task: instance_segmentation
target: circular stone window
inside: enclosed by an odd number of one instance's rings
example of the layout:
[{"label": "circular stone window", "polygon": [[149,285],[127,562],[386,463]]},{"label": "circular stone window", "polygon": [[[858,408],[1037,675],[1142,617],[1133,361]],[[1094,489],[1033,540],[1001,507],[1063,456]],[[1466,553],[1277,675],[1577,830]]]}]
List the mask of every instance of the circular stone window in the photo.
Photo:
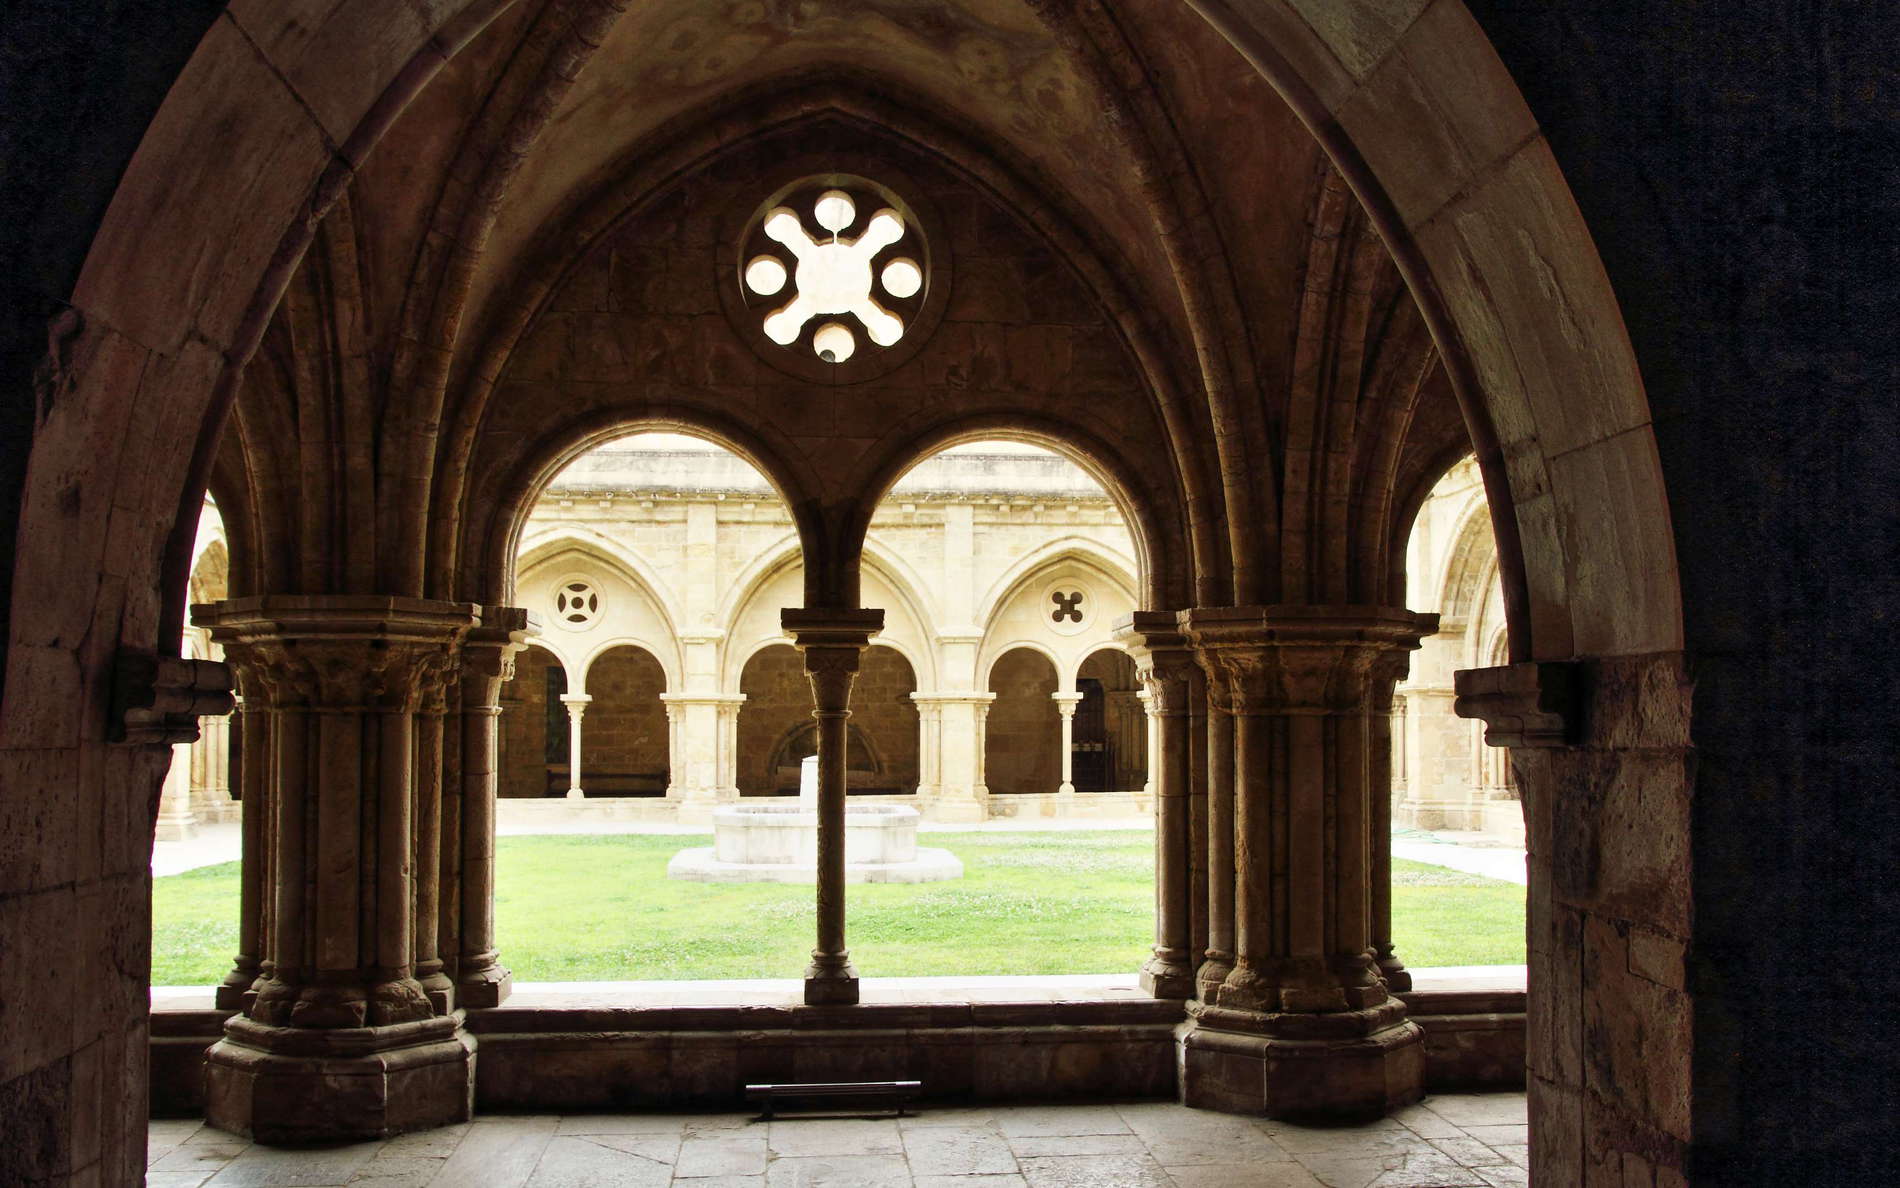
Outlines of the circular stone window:
[{"label": "circular stone window", "polygon": [[558,584],[554,593],[554,612],[556,620],[561,626],[570,630],[582,630],[593,625],[598,620],[602,606],[602,599],[598,591],[588,580],[576,577],[567,579]]},{"label": "circular stone window", "polygon": [[1042,594],[1040,609],[1051,631],[1062,635],[1074,635],[1085,631],[1094,618],[1094,595],[1087,587],[1072,579],[1064,579],[1048,586]]},{"label": "circular stone window", "polygon": [[798,378],[847,384],[885,373],[910,357],[941,313],[946,291],[919,212],[888,187],[849,173],[806,177],[783,187],[755,210],[735,245],[721,295],[744,336],[769,364]]}]

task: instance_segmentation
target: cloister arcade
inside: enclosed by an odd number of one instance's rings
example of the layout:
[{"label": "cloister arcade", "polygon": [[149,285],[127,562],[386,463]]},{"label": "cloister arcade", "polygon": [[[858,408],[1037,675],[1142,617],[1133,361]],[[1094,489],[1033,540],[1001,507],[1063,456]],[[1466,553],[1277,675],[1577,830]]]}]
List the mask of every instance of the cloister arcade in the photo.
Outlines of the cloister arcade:
[{"label": "cloister arcade", "polygon": [[[607,806],[616,815],[700,823],[720,799],[795,792],[798,760],[812,751],[813,731],[804,671],[778,620],[781,609],[798,605],[805,576],[791,516],[764,479],[733,455],[694,438],[645,434],[602,447],[568,465],[537,500],[522,538],[515,598],[534,615],[531,644],[502,693],[501,792],[504,801],[548,797],[651,800]],[[976,442],[927,458],[896,484],[869,524],[862,575],[865,601],[885,608],[885,625],[865,654],[854,695],[848,783],[851,793],[906,796],[931,820],[968,823],[996,816],[1135,816],[1151,812],[1146,699],[1113,630],[1135,607],[1134,549],[1113,499],[1081,469],[1047,450],[1006,442]],[[576,803],[541,812],[582,813]],[[504,816],[531,806],[503,803]]]}]

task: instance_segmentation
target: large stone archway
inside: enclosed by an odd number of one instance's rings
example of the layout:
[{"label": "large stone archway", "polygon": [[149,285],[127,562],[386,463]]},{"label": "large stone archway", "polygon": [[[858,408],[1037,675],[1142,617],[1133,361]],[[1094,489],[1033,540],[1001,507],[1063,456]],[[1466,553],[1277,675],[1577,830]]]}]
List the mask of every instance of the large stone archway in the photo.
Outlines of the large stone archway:
[{"label": "large stone archway", "polygon": [[[140,862],[136,807],[154,776],[150,757],[105,750],[100,734],[113,646],[148,648],[176,634],[175,609],[160,596],[164,549],[196,502],[225,399],[315,221],[398,110],[500,6],[471,4],[433,30],[372,4],[313,19],[315,35],[239,30],[232,16],[216,21],[151,126],[96,236],[53,351],[50,406],[35,437],[23,504],[7,655],[7,786],[27,793],[59,784],[83,819],[113,822],[102,862],[52,847],[22,882],[21,931],[60,931],[76,909],[75,888],[136,900]],[[1379,6],[1343,6],[1316,30],[1288,4],[1208,11],[1284,93],[1350,177],[1399,259],[1460,385],[1505,525],[1521,564],[1519,660],[1626,657],[1598,669],[1595,697],[1622,689],[1651,732],[1635,740],[1645,755],[1588,784],[1598,813],[1634,812],[1687,837],[1686,773],[1676,758],[1688,729],[1667,663],[1640,659],[1681,646],[1668,506],[1633,359],[1587,232],[1514,88],[1462,6],[1439,2],[1415,20],[1391,20]],[[1617,1083],[1636,1086],[1616,1124],[1584,1120],[1581,1064],[1550,1066],[1540,1148],[1547,1157],[1635,1137],[1662,1143],[1665,1167],[1685,1138],[1687,1023],[1666,979],[1644,1012],[1669,1018],[1653,1077],[1619,1066]],[[75,1005],[29,987],[24,996],[65,1018],[84,1009],[72,1050],[91,1050],[84,1079],[44,1095],[57,1133],[76,1132],[97,1103],[132,1101],[126,1061],[99,1056],[136,1043],[142,1008],[131,977],[111,995]],[[1569,902],[1537,943],[1550,962],[1534,973],[1533,992],[1546,1025],[1572,1036],[1591,1011],[1576,969],[1591,938],[1616,933],[1637,914],[1626,902],[1599,917],[1583,902]],[[1662,883],[1661,920],[1638,920],[1668,947],[1686,940],[1687,882]],[[122,1167],[137,1109],[115,1104],[103,1141]],[[17,1064],[23,1077],[67,1060],[65,1041],[38,1040]],[[48,699],[99,709],[80,719],[35,712]],[[1603,751],[1620,750],[1621,724],[1597,717]],[[1561,867],[1541,893],[1594,898],[1601,889],[1560,886]],[[1554,1034],[1545,1038],[1561,1062],[1583,1057]],[[195,132],[208,126],[229,131],[214,147]],[[1605,505],[1630,508],[1627,517],[1592,516]],[[1655,871],[1655,856],[1625,855]],[[1623,790],[1645,798],[1620,807]]]}]

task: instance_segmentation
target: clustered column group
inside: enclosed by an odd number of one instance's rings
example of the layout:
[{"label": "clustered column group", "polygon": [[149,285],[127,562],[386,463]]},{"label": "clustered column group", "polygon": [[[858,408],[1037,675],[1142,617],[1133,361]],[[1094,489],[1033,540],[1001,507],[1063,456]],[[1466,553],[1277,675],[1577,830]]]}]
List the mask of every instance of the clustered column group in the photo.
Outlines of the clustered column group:
[{"label": "clustered column group", "polygon": [[498,963],[492,924],[497,695],[525,635],[525,613],[513,609],[384,596],[273,596],[236,599],[194,610],[226,652],[245,697],[242,716],[243,868],[238,959],[218,990],[218,1005],[238,1011],[206,1059],[207,1118],[215,1125],[274,1142],[301,1142],[383,1134],[464,1119],[472,1109],[473,1043],[461,1028],[461,1007],[497,1004],[507,994],[508,974]]},{"label": "clustered column group", "polygon": [[[462,1028],[462,1008],[499,1005],[510,987],[493,938],[493,845],[499,694],[527,628],[523,611],[402,598],[269,596],[195,608],[239,675],[244,866],[239,957],[218,991],[219,1005],[238,1011],[207,1059],[207,1115],[216,1125],[286,1142],[389,1133],[466,1118],[472,1109],[473,1043]],[[1156,805],[1156,940],[1141,981],[1157,997],[1186,999],[1181,1094],[1192,1105],[1279,1116],[1378,1114],[1419,1095],[1422,1071],[1421,1035],[1394,994],[1406,977],[1391,944],[1389,894],[1389,713],[1393,687],[1435,617],[1387,609],[1271,606],[1137,614],[1121,628],[1152,715],[1151,775]],[[814,946],[804,992],[810,1005],[854,1005],[860,989],[845,940],[846,733],[852,687],[882,611],[804,608],[782,612],[811,684],[818,750],[818,868]]]},{"label": "clustered column group", "polygon": [[1181,1059],[1183,1100],[1191,1105],[1275,1116],[1378,1114],[1419,1096],[1422,1083],[1421,1035],[1394,992],[1410,986],[1391,944],[1389,882],[1389,716],[1393,685],[1404,675],[1407,655],[1436,627],[1435,616],[1384,608],[1277,606],[1198,609],[1175,615],[1138,613],[1121,629],[1156,711],[1157,942],[1142,979],[1156,995],[1189,998]]}]

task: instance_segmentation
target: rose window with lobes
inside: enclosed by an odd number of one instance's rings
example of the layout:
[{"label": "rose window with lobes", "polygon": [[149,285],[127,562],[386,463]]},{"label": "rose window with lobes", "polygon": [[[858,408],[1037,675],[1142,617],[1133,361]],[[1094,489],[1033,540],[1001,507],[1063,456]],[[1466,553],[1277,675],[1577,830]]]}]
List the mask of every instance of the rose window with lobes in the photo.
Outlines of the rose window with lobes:
[{"label": "rose window with lobes", "polygon": [[740,281],[748,309],[760,317],[763,334],[778,346],[838,365],[861,353],[891,347],[903,337],[920,307],[927,280],[920,234],[911,220],[869,186],[815,185],[795,189],[758,219],[746,238]]}]

